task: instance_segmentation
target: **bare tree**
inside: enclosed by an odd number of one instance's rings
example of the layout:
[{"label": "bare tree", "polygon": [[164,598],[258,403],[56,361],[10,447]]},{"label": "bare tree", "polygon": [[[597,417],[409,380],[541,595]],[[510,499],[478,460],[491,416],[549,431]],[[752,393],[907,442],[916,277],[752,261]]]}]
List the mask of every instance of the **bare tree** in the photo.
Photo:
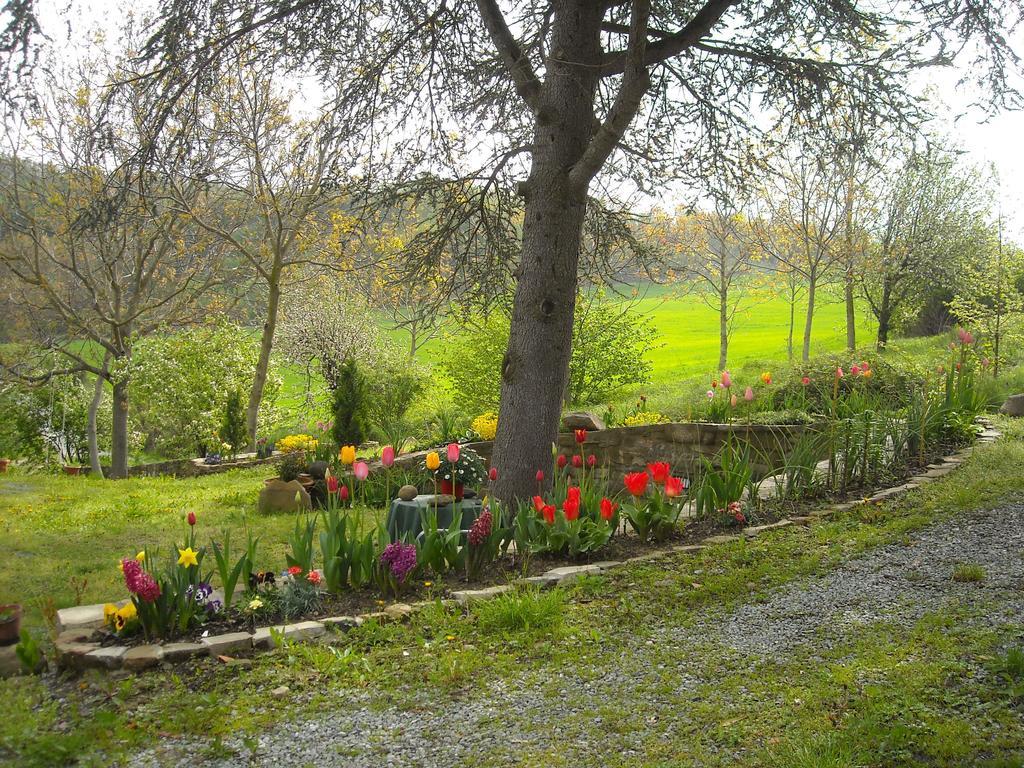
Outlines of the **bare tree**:
[{"label": "bare tree", "polygon": [[[1017,102],[1007,80],[1018,61],[1001,30],[1021,22],[1020,0],[898,0],[883,4],[833,0],[690,0],[677,2],[569,0],[529,0],[520,3],[387,0],[370,5],[354,0],[252,0],[246,3],[161,0],[158,26],[141,56],[152,63],[150,82],[167,103],[177,103],[215,82],[234,46],[243,43],[251,56],[283,60],[297,69],[312,69],[342,89],[336,107],[365,136],[359,177],[367,187],[430,187],[444,191],[445,205],[434,206],[435,225],[421,232],[418,267],[429,272],[450,231],[469,233],[455,268],[446,274],[447,285],[485,284],[493,270],[515,280],[512,329],[502,368],[502,404],[493,461],[502,468],[496,492],[503,497],[529,494],[557,431],[567,372],[586,210],[599,198],[606,203],[622,189],[652,191],[666,178],[694,181],[725,173],[745,134],[766,129],[782,135],[794,114],[813,122],[828,114],[841,90],[892,122],[906,126],[918,115],[906,87],[908,72],[924,63],[945,64],[964,47],[975,53],[976,74],[997,102]],[[25,18],[25,0],[8,0],[8,6]],[[29,24],[14,27],[14,40],[25,37]]]},{"label": "bare tree", "polygon": [[[125,173],[123,161],[136,153],[145,132],[147,107],[138,96],[114,103],[101,98],[102,85],[93,84],[94,69],[67,81],[63,73],[48,78],[48,97],[41,100],[23,132],[8,131],[6,151],[9,156],[0,178],[0,264],[7,272],[39,343],[66,358],[67,366],[35,373],[27,360],[9,361],[4,366],[30,380],[43,381],[67,373],[85,371],[112,385],[113,415],[110,477],[125,477],[128,471],[129,385],[127,366],[136,338],[202,318],[202,296],[220,282],[220,262],[205,242],[186,231],[185,222],[166,195],[166,185],[150,174]],[[99,464],[94,434],[90,438],[91,462]],[[90,412],[90,430],[95,428],[94,414]],[[107,122],[116,109],[117,120]]]}]

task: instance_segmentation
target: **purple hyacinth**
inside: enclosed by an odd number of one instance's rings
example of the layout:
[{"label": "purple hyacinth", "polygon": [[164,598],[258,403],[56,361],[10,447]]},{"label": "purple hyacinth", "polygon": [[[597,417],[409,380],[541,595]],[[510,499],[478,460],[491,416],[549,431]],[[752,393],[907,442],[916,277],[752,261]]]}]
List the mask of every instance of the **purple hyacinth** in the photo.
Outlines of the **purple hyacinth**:
[{"label": "purple hyacinth", "polygon": [[492,516],[489,509],[485,509],[483,513],[475,520],[470,529],[468,536],[470,546],[479,546],[490,536],[492,528]]},{"label": "purple hyacinth", "polygon": [[395,542],[386,547],[380,557],[380,563],[388,567],[393,577],[400,583],[404,582],[410,573],[415,569],[417,564],[416,549],[415,545]]}]

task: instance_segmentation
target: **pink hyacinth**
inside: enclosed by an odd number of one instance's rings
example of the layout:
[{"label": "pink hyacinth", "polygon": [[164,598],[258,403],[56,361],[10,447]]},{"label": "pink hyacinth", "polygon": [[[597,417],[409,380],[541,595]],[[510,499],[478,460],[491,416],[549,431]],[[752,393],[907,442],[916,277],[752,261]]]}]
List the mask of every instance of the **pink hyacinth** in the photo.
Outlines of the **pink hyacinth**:
[{"label": "pink hyacinth", "polygon": [[468,541],[471,546],[479,546],[490,536],[492,528],[492,516],[489,509],[483,512],[471,526],[468,536]]},{"label": "pink hyacinth", "polygon": [[150,574],[144,571],[140,563],[133,559],[124,559],[122,563],[126,585],[130,593],[138,595],[144,602],[153,603],[160,595],[161,591],[159,586]]},{"label": "pink hyacinth", "polygon": [[381,455],[381,463],[385,468],[389,468],[395,463],[395,450],[390,444],[383,447]]},{"label": "pink hyacinth", "polygon": [[453,464],[458,462],[460,457],[460,444],[452,442],[447,447],[447,460]]}]

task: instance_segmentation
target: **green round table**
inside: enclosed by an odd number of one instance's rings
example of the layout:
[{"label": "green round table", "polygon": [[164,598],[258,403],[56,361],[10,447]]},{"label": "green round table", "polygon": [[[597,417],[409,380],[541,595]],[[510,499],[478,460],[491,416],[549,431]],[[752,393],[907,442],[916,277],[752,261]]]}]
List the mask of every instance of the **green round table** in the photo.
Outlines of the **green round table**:
[{"label": "green round table", "polygon": [[[433,495],[419,495],[409,501],[398,499],[392,501],[386,523],[386,527],[392,541],[414,541],[422,531],[421,513],[427,513],[433,509]],[[466,532],[482,512],[482,502],[478,497],[437,507],[437,524],[439,529],[448,529],[457,510],[461,510],[462,514],[460,528]]]}]

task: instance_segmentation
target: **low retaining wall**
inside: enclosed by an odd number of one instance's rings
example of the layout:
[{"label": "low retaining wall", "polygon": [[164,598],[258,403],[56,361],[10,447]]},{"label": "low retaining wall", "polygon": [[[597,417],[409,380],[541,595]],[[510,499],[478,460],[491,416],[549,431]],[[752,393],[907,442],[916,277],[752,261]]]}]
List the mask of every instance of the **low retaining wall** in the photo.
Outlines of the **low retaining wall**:
[{"label": "low retaining wall", "polygon": [[[255,453],[241,454],[233,460],[223,461],[219,464],[209,465],[205,464],[203,459],[181,459],[130,466],[128,472],[129,477],[170,475],[177,477],[192,477],[219,473],[235,469],[242,469],[277,462],[285,455],[275,451],[269,458],[257,459]],[[111,469],[107,466],[102,466],[104,476],[108,476]],[[88,473],[87,469],[82,471]]]}]

